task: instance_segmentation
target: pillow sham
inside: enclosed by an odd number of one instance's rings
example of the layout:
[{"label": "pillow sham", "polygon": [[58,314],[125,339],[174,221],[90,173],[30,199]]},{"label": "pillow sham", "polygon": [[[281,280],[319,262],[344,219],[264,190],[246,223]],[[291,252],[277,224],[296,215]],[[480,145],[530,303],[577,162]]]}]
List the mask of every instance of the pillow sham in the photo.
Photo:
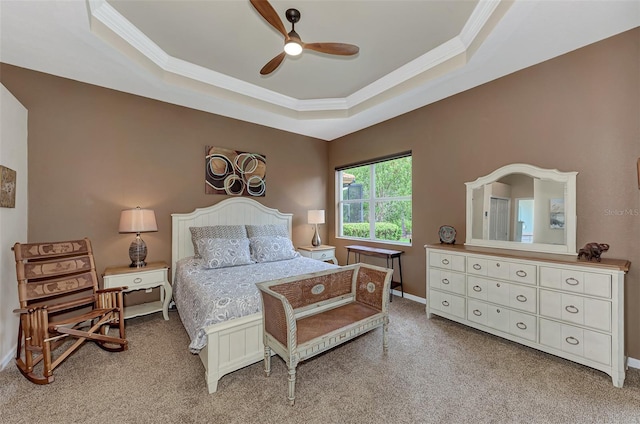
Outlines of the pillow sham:
[{"label": "pillow sham", "polygon": [[263,225],[246,225],[247,236],[250,238],[254,237],[269,236],[278,236],[282,237],[289,238],[288,228],[286,224],[265,224]]},{"label": "pillow sham", "polygon": [[296,252],[291,241],[288,237],[276,236],[258,236],[249,238],[250,242],[251,259],[258,263],[269,262],[291,259],[299,256],[299,252]]},{"label": "pillow sham", "polygon": [[189,227],[191,234],[192,242],[194,250],[194,256],[197,258],[202,258],[198,249],[197,242],[200,239],[216,238],[225,239],[236,239],[247,238],[247,233],[244,225],[218,225],[214,226]]},{"label": "pillow sham", "polygon": [[249,242],[249,238],[230,239],[232,238],[204,238],[197,241],[198,248],[202,258],[202,266],[211,269],[243,265],[254,263],[250,255]]}]

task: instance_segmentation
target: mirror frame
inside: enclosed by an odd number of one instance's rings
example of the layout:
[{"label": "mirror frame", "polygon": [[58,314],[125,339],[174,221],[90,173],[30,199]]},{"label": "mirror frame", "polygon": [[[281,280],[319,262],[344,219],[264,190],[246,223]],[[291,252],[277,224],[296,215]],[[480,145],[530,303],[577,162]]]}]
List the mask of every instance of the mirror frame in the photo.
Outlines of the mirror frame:
[{"label": "mirror frame", "polygon": [[[466,238],[465,245],[529,251],[572,255],[576,255],[576,226],[577,222],[576,209],[576,180],[577,172],[562,172],[556,169],[545,169],[526,164],[510,164],[500,168],[485,176],[479,178],[472,182],[465,183],[466,187]],[[534,178],[544,179],[564,183],[565,187],[564,197],[565,207],[565,221],[566,241],[565,245],[538,243],[525,243],[513,241],[507,241],[476,239],[472,239],[473,231],[473,212],[472,203],[473,190],[489,183],[495,182],[505,176],[513,173],[529,175]]]}]

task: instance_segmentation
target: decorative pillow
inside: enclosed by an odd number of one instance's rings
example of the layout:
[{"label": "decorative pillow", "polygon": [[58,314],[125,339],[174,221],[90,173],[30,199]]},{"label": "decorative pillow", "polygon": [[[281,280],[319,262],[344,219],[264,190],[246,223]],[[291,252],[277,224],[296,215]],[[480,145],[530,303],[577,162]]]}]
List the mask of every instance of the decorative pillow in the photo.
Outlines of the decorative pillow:
[{"label": "decorative pillow", "polygon": [[207,238],[205,239],[199,239],[197,243],[199,251],[202,257],[202,265],[206,268],[219,268],[243,265],[254,263],[250,256],[249,239],[245,238],[236,239],[222,238]]},{"label": "decorative pillow", "polygon": [[246,225],[247,236],[250,238],[254,237],[269,236],[278,236],[282,237],[289,238],[289,234],[287,226],[284,224],[267,224],[263,225]]},{"label": "decorative pillow", "polygon": [[197,242],[200,239],[216,238],[227,239],[236,239],[247,238],[246,230],[244,225],[219,225],[215,226],[189,227],[192,237],[191,236],[194,249],[194,256],[197,258],[202,258],[198,249]]},{"label": "decorative pillow", "polygon": [[288,237],[274,236],[257,236],[250,239],[251,259],[258,263],[265,262],[270,262],[291,259],[299,256],[299,253],[296,252],[291,241]]}]

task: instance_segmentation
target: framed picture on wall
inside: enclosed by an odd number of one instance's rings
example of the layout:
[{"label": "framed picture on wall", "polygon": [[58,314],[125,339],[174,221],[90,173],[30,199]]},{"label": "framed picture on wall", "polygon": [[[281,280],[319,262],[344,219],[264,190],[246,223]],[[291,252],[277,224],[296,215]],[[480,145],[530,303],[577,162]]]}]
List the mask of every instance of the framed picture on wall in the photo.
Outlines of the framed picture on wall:
[{"label": "framed picture on wall", "polygon": [[0,207],[15,208],[16,179],[16,171],[6,167],[0,165]]},{"label": "framed picture on wall", "polygon": [[564,229],[565,225],[564,200],[563,198],[555,198],[550,200],[550,229]]},{"label": "framed picture on wall", "polygon": [[222,147],[206,146],[205,153],[205,194],[218,194],[236,196],[264,197],[266,193],[266,156],[259,153],[249,153]]}]

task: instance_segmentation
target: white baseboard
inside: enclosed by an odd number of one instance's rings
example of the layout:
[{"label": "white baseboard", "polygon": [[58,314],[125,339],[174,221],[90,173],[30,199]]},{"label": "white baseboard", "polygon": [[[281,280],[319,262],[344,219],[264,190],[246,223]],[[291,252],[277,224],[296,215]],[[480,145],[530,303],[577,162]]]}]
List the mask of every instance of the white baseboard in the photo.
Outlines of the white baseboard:
[{"label": "white baseboard", "polygon": [[[404,293],[404,298],[406,298],[413,301],[427,305],[426,304],[426,299],[406,293]],[[390,291],[396,296],[400,297],[402,294],[402,292],[394,289]]]},{"label": "white baseboard", "polygon": [[13,358],[16,351],[17,346],[15,345],[14,345],[0,362],[0,370],[3,370],[5,367],[11,363]]},{"label": "white baseboard", "polygon": [[628,367],[638,369],[640,369],[640,359],[637,359],[629,357],[627,360],[627,363]]}]

